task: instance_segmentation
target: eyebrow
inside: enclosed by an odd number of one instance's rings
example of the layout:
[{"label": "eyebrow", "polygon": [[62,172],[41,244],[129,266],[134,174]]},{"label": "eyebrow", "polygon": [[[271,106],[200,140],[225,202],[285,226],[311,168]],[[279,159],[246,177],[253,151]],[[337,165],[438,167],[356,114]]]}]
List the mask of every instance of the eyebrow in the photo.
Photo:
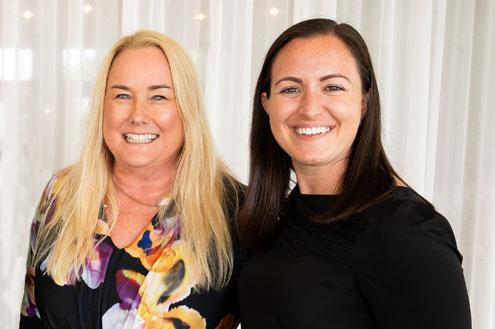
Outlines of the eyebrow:
[{"label": "eyebrow", "polygon": [[155,85],[151,86],[147,89],[152,90],[165,88],[166,89],[171,89],[171,86],[165,85]]},{"label": "eyebrow", "polygon": [[[342,78],[350,82],[352,81],[346,76],[341,74],[330,74],[320,77],[319,81],[324,81],[333,78]],[[298,83],[302,83],[302,79],[296,77],[288,76],[290,77],[286,77],[282,78],[275,83],[275,86],[284,81],[292,81]]]},{"label": "eyebrow", "polygon": [[[171,89],[171,87],[167,85],[153,85],[147,88],[150,90],[153,90],[165,88],[167,89]],[[113,85],[109,88],[114,89],[120,89],[128,91],[130,91],[130,89],[128,86],[122,85]]]},{"label": "eyebrow", "polygon": [[285,77],[278,80],[275,84],[275,86],[284,81],[292,81],[298,83],[302,83],[302,79],[294,77],[288,76],[290,77]]},{"label": "eyebrow", "polygon": [[337,74],[331,74],[323,76],[318,80],[322,81],[327,80],[333,78],[342,78],[350,82],[352,81],[346,76],[341,74],[335,73]]}]

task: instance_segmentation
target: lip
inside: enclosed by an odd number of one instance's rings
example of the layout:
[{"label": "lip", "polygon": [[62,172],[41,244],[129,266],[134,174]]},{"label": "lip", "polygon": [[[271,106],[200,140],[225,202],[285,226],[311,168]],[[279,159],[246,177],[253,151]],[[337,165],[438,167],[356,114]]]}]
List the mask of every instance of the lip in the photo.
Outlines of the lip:
[{"label": "lip", "polygon": [[334,128],[334,126],[326,124],[313,124],[309,125],[303,125],[291,126],[292,130],[297,137],[304,140],[312,140],[321,138],[329,134]]},{"label": "lip", "polygon": [[131,132],[127,132],[122,134],[122,138],[126,141],[124,142],[135,145],[143,145],[150,144],[157,140],[160,136],[159,134],[149,132],[141,133]]},{"label": "lip", "polygon": [[160,134],[153,132],[141,132],[127,131],[129,132],[124,132],[123,131],[122,136],[129,134],[139,135],[143,135],[148,134],[157,135],[159,136]]}]

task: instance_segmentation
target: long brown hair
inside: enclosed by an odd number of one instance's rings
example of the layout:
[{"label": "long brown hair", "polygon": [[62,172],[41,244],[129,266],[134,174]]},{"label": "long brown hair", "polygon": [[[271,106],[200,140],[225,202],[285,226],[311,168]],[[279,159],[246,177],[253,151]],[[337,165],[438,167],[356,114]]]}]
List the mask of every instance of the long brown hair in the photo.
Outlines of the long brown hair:
[{"label": "long brown hair", "polygon": [[283,208],[283,204],[288,190],[291,170],[291,158],[276,142],[270,129],[269,118],[262,106],[261,95],[265,92],[270,98],[271,70],[276,56],[285,45],[297,38],[308,38],[323,35],[335,35],[348,47],[356,61],[362,84],[362,91],[367,100],[367,108],[352,146],[347,169],[340,181],[338,201],[326,212],[314,220],[326,223],[346,218],[365,209],[388,195],[395,186],[395,178],[400,179],[388,160],[383,148],[381,138],[380,100],[374,71],[368,49],[361,35],[349,24],[339,24],[329,19],[310,19],[289,27],[277,38],[268,51],[258,79],[254,95],[250,142],[250,170],[249,185],[243,207],[240,213],[241,237],[247,246],[258,246],[268,242]]}]

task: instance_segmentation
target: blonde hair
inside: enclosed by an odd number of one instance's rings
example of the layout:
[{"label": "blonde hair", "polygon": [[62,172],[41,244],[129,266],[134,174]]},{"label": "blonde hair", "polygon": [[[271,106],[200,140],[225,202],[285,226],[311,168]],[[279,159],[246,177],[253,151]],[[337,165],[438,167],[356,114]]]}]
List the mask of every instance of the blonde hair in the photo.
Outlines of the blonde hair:
[{"label": "blonde hair", "polygon": [[[216,155],[203,108],[202,97],[193,62],[182,47],[174,40],[157,32],[141,31],[132,35],[121,38],[113,47],[104,59],[99,72],[92,97],[87,124],[87,133],[79,160],[59,174],[59,188],[54,189],[52,200],[56,200],[56,205],[50,205],[42,218],[35,251],[34,264],[47,257],[47,271],[56,283],[73,282],[79,279],[80,269],[84,267],[86,260],[94,250],[96,227],[101,204],[105,198],[114,210],[109,217],[114,224],[118,211],[115,190],[110,176],[114,158],[103,140],[103,106],[108,73],[115,57],[124,50],[130,48],[159,47],[168,59],[174,86],[176,98],[184,128],[184,141],[172,188],[173,212],[180,217],[180,234],[188,249],[193,260],[195,277],[197,281],[196,288],[220,288],[227,283],[231,275],[233,263],[232,240],[227,219],[229,209],[236,211],[238,184]],[[161,208],[160,215],[163,219],[166,210]],[[47,212],[51,218],[47,220]]]}]

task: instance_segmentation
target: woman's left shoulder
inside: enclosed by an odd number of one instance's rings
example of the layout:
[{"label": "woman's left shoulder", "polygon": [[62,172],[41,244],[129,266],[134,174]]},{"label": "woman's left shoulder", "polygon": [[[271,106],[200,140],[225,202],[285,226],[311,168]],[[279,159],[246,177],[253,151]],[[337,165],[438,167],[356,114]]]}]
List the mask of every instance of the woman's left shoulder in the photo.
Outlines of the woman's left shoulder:
[{"label": "woman's left shoulder", "polygon": [[[462,258],[456,246],[455,238],[449,223],[433,206],[410,188],[397,188],[387,200],[369,209],[361,214],[361,223],[367,224],[363,234],[358,240],[350,260],[350,267],[361,292],[365,299],[372,305],[375,318],[386,328],[470,328],[470,317],[469,302],[462,267]],[[407,317],[408,323],[403,322]]]},{"label": "woman's left shoulder", "polygon": [[229,223],[237,225],[237,219],[239,211],[243,203],[245,198],[245,194],[247,187],[236,179],[229,177],[231,178],[224,178],[224,204],[226,216]]},{"label": "woman's left shoulder", "polygon": [[413,253],[435,253],[434,251],[446,247],[456,255],[461,261],[462,258],[457,248],[453,231],[450,224],[446,218],[435,210],[434,206],[409,187],[397,187],[386,201],[379,204],[364,212],[362,216],[367,217],[367,228],[362,240],[368,244],[375,245],[379,248],[385,248],[402,253],[405,249]]}]

